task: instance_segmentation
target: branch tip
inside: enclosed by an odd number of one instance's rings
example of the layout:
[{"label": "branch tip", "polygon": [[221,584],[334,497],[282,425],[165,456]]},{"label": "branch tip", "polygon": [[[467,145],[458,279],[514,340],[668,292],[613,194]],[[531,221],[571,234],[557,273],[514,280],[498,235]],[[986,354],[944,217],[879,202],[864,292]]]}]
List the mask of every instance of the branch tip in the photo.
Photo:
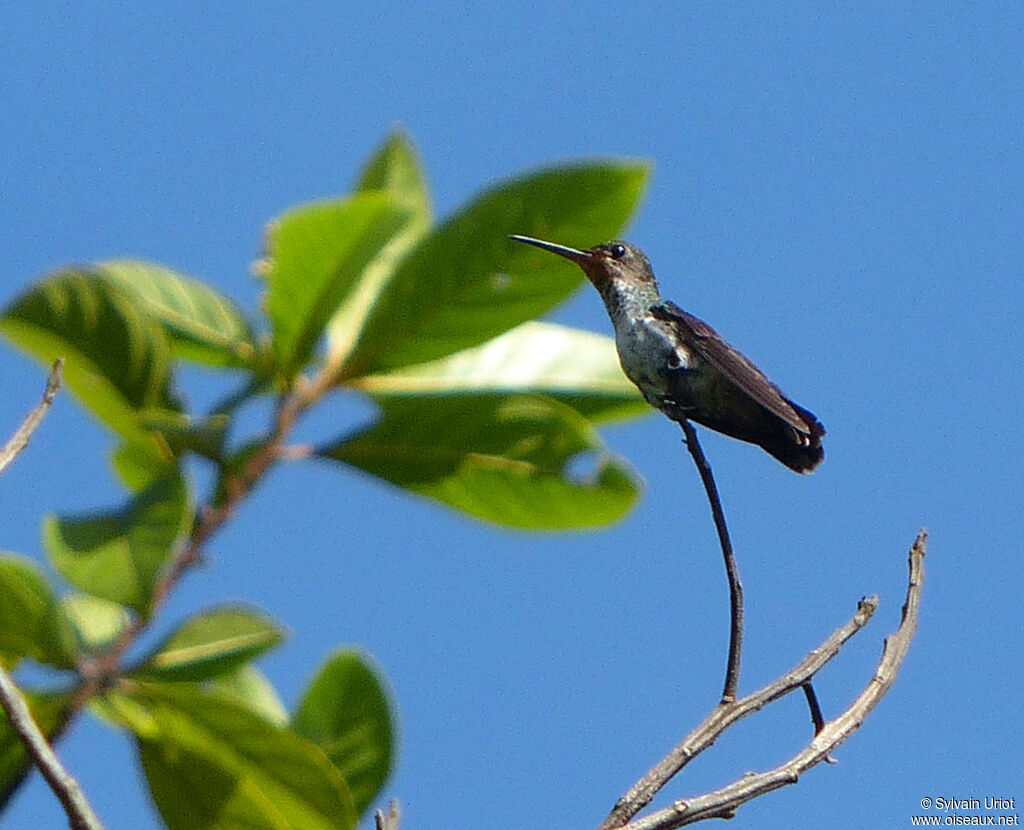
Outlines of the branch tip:
[{"label": "branch tip", "polygon": [[375,811],[374,817],[376,830],[398,830],[400,818],[400,808],[397,799],[392,799],[388,806],[387,813],[382,808]]},{"label": "branch tip", "polygon": [[48,377],[43,399],[46,404],[51,404],[63,381],[63,375],[64,357],[58,357],[54,362]]},{"label": "branch tip", "polygon": [[0,451],[0,472],[3,472],[28,444],[32,436],[50,407],[62,382],[62,376],[63,358],[58,358],[54,363],[50,371],[42,399],[24,420],[15,433]]}]

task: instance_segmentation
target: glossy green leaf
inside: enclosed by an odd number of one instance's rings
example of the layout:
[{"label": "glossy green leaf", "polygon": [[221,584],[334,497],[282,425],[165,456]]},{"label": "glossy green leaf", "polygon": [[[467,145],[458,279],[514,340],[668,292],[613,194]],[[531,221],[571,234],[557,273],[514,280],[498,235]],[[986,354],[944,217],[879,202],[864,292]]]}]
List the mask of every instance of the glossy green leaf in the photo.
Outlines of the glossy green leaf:
[{"label": "glossy green leaf", "polygon": [[356,188],[360,192],[378,190],[386,191],[404,204],[414,209],[416,213],[429,217],[431,211],[428,187],[417,153],[407,134],[401,128],[393,131],[379,149],[373,154],[360,175]]},{"label": "glossy green leaf", "polygon": [[104,423],[126,439],[143,433],[136,420],[137,410],[154,407],[178,409],[170,391],[170,349],[166,335],[158,323],[92,269],[60,272],[45,279],[31,288],[11,305],[0,318],[0,331],[19,348],[49,365],[59,356],[65,357],[64,373],[66,384],[80,401]]},{"label": "glossy green leaf", "polygon": [[72,653],[101,651],[114,643],[130,623],[130,615],[125,607],[115,602],[87,594],[74,593],[62,597],[60,604],[61,612],[68,625],[70,636],[73,640],[68,646]]},{"label": "glossy green leaf", "polygon": [[308,361],[329,320],[357,283],[366,268],[387,244],[410,220],[412,213],[385,192],[377,191],[353,195],[347,199],[315,203],[294,209],[280,218],[271,231],[266,310],[272,324],[274,349],[280,370],[287,375],[295,374]]},{"label": "glossy green leaf", "polygon": [[0,651],[9,656],[5,664],[9,667],[20,658],[25,657],[62,668],[68,668],[72,663],[62,644],[56,599],[41,569],[31,559],[11,554],[1,554],[0,559]]},{"label": "glossy green leaf", "polygon": [[488,190],[420,241],[402,261],[380,293],[346,361],[346,376],[350,378],[437,359],[483,343],[512,327],[545,312],[566,298],[583,280],[582,272],[572,264],[508,241],[508,233],[537,235],[571,245],[592,245],[617,235],[635,210],[649,170],[641,163],[606,162],[585,164],[544,171],[513,180]]},{"label": "glossy green leaf", "polygon": [[[2,811],[27,775],[33,768],[33,764],[28,758],[19,735],[15,732],[4,711],[0,708],[0,811]],[[27,690],[22,690],[34,719],[44,734],[50,735],[60,722],[66,709],[73,699],[73,693],[40,693]]]},{"label": "glossy green leaf", "polygon": [[304,694],[292,722],[293,729],[321,747],[345,778],[351,790],[358,811],[361,815],[376,798],[389,774],[393,755],[394,730],[387,696],[377,674],[359,652],[341,651],[332,656],[320,669]]},{"label": "glossy green leaf", "polygon": [[130,697],[120,693],[108,695],[111,707],[136,736],[142,765],[153,799],[170,830],[243,827],[249,830],[283,830],[348,830],[356,824],[354,801],[343,778],[317,746],[289,730],[276,727],[235,700],[202,690],[195,684],[133,684]]},{"label": "glossy green leaf", "polygon": [[231,671],[212,679],[207,685],[217,693],[228,696],[242,704],[274,725],[285,726],[289,720],[289,715],[270,681],[253,664],[243,664]]},{"label": "glossy green leaf", "polygon": [[614,342],[611,338],[590,332],[542,322],[527,322],[484,344],[435,361],[358,379],[351,384],[380,400],[398,397],[534,393],[553,397],[568,404],[592,420],[601,421],[647,413],[650,408],[621,370]]},{"label": "glossy green leaf", "polygon": [[283,630],[264,614],[242,607],[223,607],[205,611],[186,621],[167,637],[139,667],[137,675],[144,678],[172,681],[189,680],[198,681],[224,674],[247,662],[280,643],[284,635]]},{"label": "glossy green leaf", "polygon": [[214,366],[250,367],[258,363],[258,348],[249,323],[233,303],[203,283],[156,264],[132,260],[115,260],[98,264],[95,268],[97,274],[131,298],[134,303],[141,304],[150,315],[161,324],[170,336],[174,353],[179,357]]},{"label": "glossy green leaf", "polygon": [[77,587],[96,596],[134,608],[142,614],[147,615],[155,586],[176,545],[189,529],[191,518],[187,490],[180,477],[174,476],[151,484],[119,510],[76,517],[47,517],[44,526],[44,542],[53,567]]},{"label": "glossy green leaf", "polygon": [[328,356],[333,365],[342,365],[358,339],[368,315],[404,257],[428,231],[432,220],[430,200],[425,179],[414,148],[403,132],[397,130],[371,158],[359,179],[357,190],[361,192],[384,191],[410,211],[410,219],[391,239],[364,270],[358,281],[328,324]]},{"label": "glossy green leaf", "polygon": [[[364,431],[325,449],[320,453],[480,518],[504,525],[528,529],[562,529],[599,526],[618,520],[632,507],[638,495],[639,481],[626,463],[609,455],[594,427],[570,407],[548,398],[521,396],[467,396],[446,398],[396,398],[384,401],[381,419]],[[590,474],[579,474],[579,462],[592,462]]]}]

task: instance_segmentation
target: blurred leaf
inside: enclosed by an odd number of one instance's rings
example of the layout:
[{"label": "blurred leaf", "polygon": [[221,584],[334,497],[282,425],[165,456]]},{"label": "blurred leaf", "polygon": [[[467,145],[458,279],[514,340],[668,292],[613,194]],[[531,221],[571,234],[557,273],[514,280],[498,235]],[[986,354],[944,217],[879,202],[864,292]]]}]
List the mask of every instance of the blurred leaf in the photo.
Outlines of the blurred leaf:
[{"label": "blurred leaf", "polygon": [[92,269],[60,272],[45,279],[31,288],[10,306],[0,319],[0,331],[19,348],[49,365],[59,356],[65,356],[65,383],[84,405],[102,421],[123,437],[130,438],[143,434],[134,415],[139,410],[152,407],[178,409],[170,392],[170,348],[164,331],[140,306],[131,302]]},{"label": "blurred leaf", "polygon": [[365,270],[328,325],[328,355],[333,365],[342,365],[358,338],[369,312],[406,254],[428,231],[432,220],[430,201],[426,183],[416,152],[406,135],[400,130],[394,132],[369,161],[356,186],[359,192],[385,191],[411,212],[410,219],[381,250]]},{"label": "blurred leaf", "polygon": [[131,619],[126,608],[118,603],[87,594],[73,593],[62,597],[60,604],[62,616],[70,625],[70,635],[75,641],[67,645],[73,654],[83,651],[94,652],[102,650],[113,644],[128,625]]},{"label": "blurred leaf", "polygon": [[[397,398],[383,401],[381,420],[360,433],[321,451],[323,455],[351,465],[480,518],[504,525],[532,529],[562,529],[599,526],[618,520],[632,507],[638,495],[639,483],[630,467],[609,455],[595,429],[579,413],[552,399],[524,396],[465,396],[448,398]],[[576,475],[573,465],[580,460],[593,460],[595,469],[587,476]]]},{"label": "blurred leaf", "polygon": [[243,664],[231,671],[212,679],[208,684],[216,693],[233,698],[274,725],[283,727],[287,725],[289,718],[288,713],[270,681],[253,664]]},{"label": "blurred leaf", "polygon": [[26,657],[61,668],[69,668],[73,663],[62,646],[56,599],[41,569],[29,558],[3,553],[0,557],[0,651],[9,656],[6,665],[13,665],[11,658]]},{"label": "blurred leaf", "polygon": [[310,357],[327,323],[378,253],[410,220],[411,212],[386,193],[376,192],[353,195],[347,199],[315,203],[291,210],[279,219],[271,232],[268,280],[267,312],[272,324],[274,349],[281,371],[289,376],[300,370]]},{"label": "blurred leaf", "polygon": [[582,282],[583,274],[575,265],[510,242],[506,235],[514,233],[537,235],[571,245],[592,245],[617,235],[633,213],[647,177],[647,164],[607,162],[563,167],[518,178],[488,190],[421,240],[406,256],[381,291],[346,362],[346,376],[350,378],[440,358],[484,342],[516,325],[542,314],[567,297]]},{"label": "blurred leaf", "polygon": [[208,679],[228,672],[280,643],[284,636],[282,629],[262,613],[238,607],[223,607],[209,610],[192,617],[166,638],[142,664],[136,674],[144,679],[172,681],[190,680],[195,681]]},{"label": "blurred leaf", "polygon": [[191,519],[187,489],[179,476],[156,481],[129,501],[121,510],[92,514],[78,518],[48,516],[44,525],[44,543],[54,568],[77,587],[96,596],[132,607],[144,615],[148,615],[153,590],[167,562],[175,551],[175,545],[189,529]]},{"label": "blurred leaf", "polygon": [[621,371],[614,341],[603,335],[542,322],[527,322],[484,344],[436,361],[360,378],[351,384],[381,400],[396,397],[534,393],[549,396],[568,404],[591,420],[600,421],[646,413],[651,410],[634,386]]},{"label": "blurred leaf", "polygon": [[400,129],[395,129],[367,163],[358,180],[356,190],[361,192],[377,190],[386,191],[418,214],[429,217],[431,211],[429,194],[425,176],[415,149],[406,133]]},{"label": "blurred leaf", "polygon": [[203,283],[156,264],[131,260],[115,260],[97,264],[96,271],[102,278],[128,295],[164,327],[171,339],[174,353],[179,357],[214,366],[254,367],[258,362],[258,349],[249,323],[233,303]]},{"label": "blurred leaf", "polygon": [[388,700],[376,673],[358,652],[342,651],[332,656],[321,668],[305,692],[292,721],[294,730],[320,746],[343,775],[352,792],[357,812],[361,815],[375,799],[388,776],[392,762],[394,734]]},{"label": "blurred leaf", "polygon": [[158,480],[175,475],[178,470],[178,462],[162,434],[143,431],[137,436],[123,442],[115,447],[111,455],[112,468],[127,488],[134,492],[139,492]]},{"label": "blurred leaf", "polygon": [[146,429],[160,434],[170,450],[177,457],[188,450],[215,461],[220,458],[230,420],[229,415],[217,414],[202,418],[196,418],[181,412],[151,409],[140,413],[139,422]]},{"label": "blurred leaf", "polygon": [[135,732],[142,765],[154,800],[170,830],[194,830],[198,828],[223,828],[319,830],[350,830],[357,819],[351,794],[342,776],[315,745],[287,729],[278,728],[236,701],[200,689],[194,684],[132,684],[130,698],[118,692],[107,697],[123,724]]},{"label": "blurred leaf", "polygon": [[[0,708],[0,810],[1,812],[33,766],[27,756],[21,738],[13,729],[4,711]],[[73,693],[41,693],[28,690],[22,690],[34,719],[44,734],[50,735],[62,719],[64,711],[73,699]]]}]

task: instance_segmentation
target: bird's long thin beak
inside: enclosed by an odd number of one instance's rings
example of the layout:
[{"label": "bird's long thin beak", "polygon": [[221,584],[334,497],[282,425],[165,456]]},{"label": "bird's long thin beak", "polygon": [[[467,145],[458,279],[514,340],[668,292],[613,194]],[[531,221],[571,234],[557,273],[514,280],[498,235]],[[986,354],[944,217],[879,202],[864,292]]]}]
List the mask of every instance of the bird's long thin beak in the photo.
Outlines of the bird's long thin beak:
[{"label": "bird's long thin beak", "polygon": [[581,262],[591,259],[591,254],[588,252],[546,241],[530,237],[514,234],[509,236],[510,239],[528,244],[556,254],[576,262]]}]

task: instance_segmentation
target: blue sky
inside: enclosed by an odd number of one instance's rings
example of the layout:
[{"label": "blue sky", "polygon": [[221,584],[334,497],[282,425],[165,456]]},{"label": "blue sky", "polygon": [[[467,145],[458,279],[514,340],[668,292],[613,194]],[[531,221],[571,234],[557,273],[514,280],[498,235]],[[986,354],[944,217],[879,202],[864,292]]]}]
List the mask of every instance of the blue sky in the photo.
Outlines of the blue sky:
[{"label": "blue sky", "polygon": [[[730,520],[748,600],[743,692],[778,676],[851,615],[861,594],[880,594],[879,614],[818,681],[826,717],[840,712],[868,680],[903,600],[907,549],[920,525],[932,532],[920,631],[894,689],[830,766],[743,808],[730,827],[906,826],[924,796],[1024,798],[1021,653],[1022,355],[1024,180],[1024,10],[1017,4],[735,4],[629,3],[608,14],[585,2],[448,4],[309,4],[173,8],[108,3],[9,5],[0,12],[0,251],[0,301],[5,305],[38,275],[67,262],[130,256],[155,260],[206,280],[255,313],[260,287],[249,274],[265,222],[293,204],[343,192],[390,127],[402,123],[418,144],[442,215],[495,179],[558,160],[597,155],[644,157],[656,165],[644,205],[627,236],[647,250],[666,294],[711,323],[828,426],[826,463],[811,477],[796,476],[753,447],[703,432]],[[647,490],[634,514],[609,531],[532,536],[494,530],[355,474],[300,464],[278,469],[210,547],[211,562],[184,583],[161,617],[164,627],[202,606],[232,598],[262,605],[292,630],[291,641],[261,663],[289,706],[334,646],[356,642],[377,659],[393,686],[401,732],[398,770],[387,791],[403,800],[407,828],[595,826],[618,796],[717,701],[726,644],[727,594],[708,509],[675,425],[656,415],[603,430],[608,443],[642,472]],[[112,439],[63,396],[24,457],[0,481],[5,514],[0,547],[42,557],[38,520],[45,512],[108,506],[120,497],[105,460]],[[691,796],[788,759],[808,738],[803,701],[793,696],[743,723],[669,786],[667,798]],[[85,718],[59,749],[108,827],[157,827],[127,739]],[[1,419],[10,431],[43,389],[39,367],[0,346]],[[61,826],[59,806],[36,776],[3,819],[5,828]],[[553,314],[554,320],[607,333],[610,327],[597,295],[587,288]],[[370,412],[361,402],[337,402],[302,428],[319,436]],[[207,375],[183,378],[199,403],[210,393]]]}]

